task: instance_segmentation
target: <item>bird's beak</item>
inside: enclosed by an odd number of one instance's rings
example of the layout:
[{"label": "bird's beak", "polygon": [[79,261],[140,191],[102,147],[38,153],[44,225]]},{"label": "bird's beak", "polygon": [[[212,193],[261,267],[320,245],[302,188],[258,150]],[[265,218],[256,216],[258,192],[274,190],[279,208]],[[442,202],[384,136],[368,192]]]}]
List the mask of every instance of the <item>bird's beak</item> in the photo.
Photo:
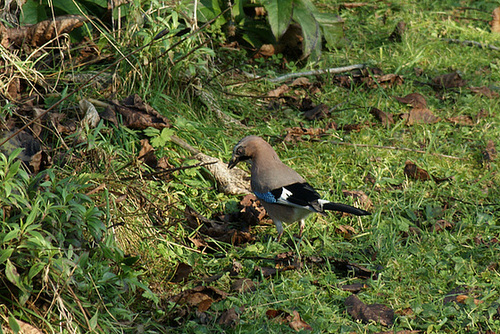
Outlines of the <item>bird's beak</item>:
[{"label": "bird's beak", "polygon": [[233,155],[231,159],[228,164],[228,168],[231,169],[237,165],[240,160],[238,156]]}]

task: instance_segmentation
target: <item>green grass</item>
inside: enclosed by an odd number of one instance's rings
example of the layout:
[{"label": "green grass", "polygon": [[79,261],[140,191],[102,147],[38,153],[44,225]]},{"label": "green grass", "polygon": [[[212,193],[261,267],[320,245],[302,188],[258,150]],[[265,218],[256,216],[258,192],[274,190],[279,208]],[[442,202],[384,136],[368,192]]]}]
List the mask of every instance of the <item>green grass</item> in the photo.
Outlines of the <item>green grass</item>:
[{"label": "green grass", "polygon": [[[265,110],[262,106],[241,108],[240,118],[249,120],[250,129],[225,128],[217,121],[196,125],[197,131],[210,134],[210,145],[202,138],[185,137],[207,149],[208,154],[228,159],[233,145],[246,133],[258,134],[271,141],[283,160],[303,175],[329,199],[350,202],[340,194],[342,189],[363,190],[374,203],[373,215],[365,218],[310,217],[299,254],[346,259],[378,272],[378,280],[368,280],[368,288],[358,295],[364,303],[383,303],[396,311],[395,325],[389,330],[418,330],[431,333],[460,333],[496,331],[500,330],[500,320],[498,315],[500,279],[498,270],[500,245],[496,240],[499,236],[497,163],[493,161],[487,169],[481,160],[481,152],[489,139],[497,144],[498,100],[478,96],[463,88],[437,93],[431,87],[418,85],[415,81],[427,82],[433,77],[454,70],[460,71],[470,86],[499,86],[498,52],[444,42],[441,38],[459,38],[495,44],[499,39],[488,31],[487,21],[495,3],[482,2],[477,7],[487,12],[460,11],[452,12],[452,6],[435,2],[387,6],[378,2],[374,5],[340,13],[346,21],[346,37],[350,44],[343,49],[324,54],[320,67],[331,67],[365,62],[386,72],[404,75],[404,85],[383,89],[353,88],[349,90],[331,85],[328,75],[320,79],[325,83],[314,100],[331,106],[344,103],[329,119],[311,122],[304,121],[298,111],[286,108],[276,111]],[[255,270],[255,266],[265,266],[267,262],[252,259],[256,257],[271,257],[291,249],[287,246],[268,241],[267,234],[276,235],[273,226],[251,230],[258,234],[256,243],[247,246],[228,248],[223,258],[190,254],[196,258],[192,279],[223,273],[234,259],[244,265],[239,277],[248,277],[259,283],[257,291],[240,295],[234,294],[210,308],[211,321],[202,325],[196,316],[176,330],[180,332],[222,331],[216,323],[217,315],[227,308],[244,306],[239,325],[226,331],[241,333],[294,332],[285,325],[268,320],[264,313],[270,309],[297,310],[315,332],[384,332],[384,327],[375,323],[363,324],[352,319],[347,313],[343,302],[350,293],[339,290],[339,285],[359,280],[324,266],[306,265],[300,269],[284,272],[270,278],[262,278]],[[456,126],[444,121],[434,124],[407,126],[396,117],[396,123],[386,130],[367,112],[370,106],[397,114],[410,110],[391,97],[418,92],[426,97],[430,110],[443,119],[457,115],[476,115],[482,108],[491,114],[473,126]],[[319,141],[308,141],[291,144],[281,142],[287,127],[298,126],[301,121],[305,127],[324,127],[331,119],[340,124],[371,122],[358,132],[345,133],[337,131]],[[406,179],[402,170],[408,158],[437,177],[453,176],[453,181],[439,184]],[[277,86],[262,81],[232,88],[233,93],[262,95]],[[398,20],[405,20],[408,29],[401,43],[388,42],[387,38]],[[335,145],[339,138],[347,143],[392,146],[421,150],[428,153]],[[218,195],[217,207],[190,199],[190,203],[209,215],[234,198]],[[463,304],[442,302],[451,290],[463,287],[471,297]],[[349,241],[336,232],[335,225],[350,224],[356,231]],[[454,224],[452,228],[437,232],[432,228],[440,218]],[[224,276],[213,285],[226,290],[231,279]],[[296,225],[290,225],[285,232],[285,240],[298,230]],[[460,17],[477,17],[484,21],[454,20],[453,15]],[[369,173],[376,179],[375,186],[363,180]],[[242,99],[242,104],[257,104],[260,100]],[[423,69],[424,76],[416,76],[414,67]],[[444,158],[433,154],[451,155],[460,159]],[[410,233],[415,227],[419,234]]]}]

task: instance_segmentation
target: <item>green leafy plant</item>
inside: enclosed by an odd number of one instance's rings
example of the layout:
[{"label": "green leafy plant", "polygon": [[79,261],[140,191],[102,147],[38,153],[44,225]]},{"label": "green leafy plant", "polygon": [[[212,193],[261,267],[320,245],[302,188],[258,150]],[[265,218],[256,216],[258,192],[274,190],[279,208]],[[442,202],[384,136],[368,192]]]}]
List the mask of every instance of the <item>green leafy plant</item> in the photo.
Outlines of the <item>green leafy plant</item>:
[{"label": "green leafy plant", "polygon": [[[128,319],[133,316],[123,311],[139,289],[151,300],[156,297],[140,279],[141,271],[135,270],[134,265],[138,258],[125,256],[122,250],[117,246],[113,235],[109,233],[102,219],[103,213],[84,192],[89,180],[85,177],[59,179],[54,170],[48,170],[32,178],[22,169],[21,161],[15,158],[22,151],[18,149],[8,157],[0,153],[0,206],[3,214],[0,223],[0,279],[3,283],[0,288],[4,303],[11,304],[9,308],[16,311],[16,317],[36,323],[45,317],[39,312],[43,307],[37,309],[35,313],[27,309],[27,303],[41,305],[48,303],[49,315],[62,320],[62,326],[68,329],[80,328],[91,332],[98,327],[106,332],[120,326],[114,322],[119,318]],[[52,310],[50,299],[59,296],[59,308]],[[107,313],[102,314],[97,310],[107,308]],[[89,321],[87,314],[92,315]]]},{"label": "green leafy plant", "polygon": [[[303,38],[302,53],[302,59],[309,57],[314,60],[318,59],[321,54],[323,37],[328,47],[336,47],[343,36],[342,19],[332,13],[320,13],[310,0],[264,0],[256,4],[247,0],[236,0],[231,8],[229,20],[222,18],[216,21],[220,26],[227,23],[229,32],[233,34],[233,30],[240,33],[242,39],[255,46],[265,43],[274,43],[269,38],[271,32],[275,42],[281,39],[293,23],[300,26]],[[226,1],[211,0],[213,1],[202,1],[198,10],[200,20],[212,19],[221,13],[226,7]],[[245,9],[263,5],[267,13],[267,25],[249,15],[245,15]]]}]

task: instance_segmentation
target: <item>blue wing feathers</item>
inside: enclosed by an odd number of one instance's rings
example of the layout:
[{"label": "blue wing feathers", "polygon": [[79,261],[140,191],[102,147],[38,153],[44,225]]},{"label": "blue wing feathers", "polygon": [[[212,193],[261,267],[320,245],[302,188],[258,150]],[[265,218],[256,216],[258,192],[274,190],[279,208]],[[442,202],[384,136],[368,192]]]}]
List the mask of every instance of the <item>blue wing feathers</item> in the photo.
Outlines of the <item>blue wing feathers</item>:
[{"label": "blue wing feathers", "polygon": [[258,199],[263,201],[267,203],[277,203],[277,198],[270,192],[263,193],[255,192],[254,193]]}]

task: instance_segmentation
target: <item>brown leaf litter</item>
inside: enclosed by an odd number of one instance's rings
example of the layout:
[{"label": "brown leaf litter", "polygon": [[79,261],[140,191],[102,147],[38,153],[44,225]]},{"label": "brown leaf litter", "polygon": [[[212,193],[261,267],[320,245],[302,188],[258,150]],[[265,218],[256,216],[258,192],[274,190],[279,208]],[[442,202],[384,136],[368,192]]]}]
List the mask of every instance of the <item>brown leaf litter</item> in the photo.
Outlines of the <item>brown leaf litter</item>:
[{"label": "brown leaf litter", "polygon": [[479,95],[484,96],[490,98],[497,98],[499,97],[499,93],[495,91],[494,91],[488,87],[484,86],[476,87],[470,86],[472,87],[468,87],[469,90]]},{"label": "brown leaf litter", "polygon": [[406,27],[406,23],[403,21],[399,21],[396,26],[394,30],[388,38],[389,41],[394,42],[401,42],[404,35],[407,29]]},{"label": "brown leaf litter", "polygon": [[289,327],[296,331],[307,330],[311,331],[314,329],[310,325],[303,321],[300,315],[296,310],[292,311],[293,316],[289,313],[282,310],[277,310],[271,309],[266,311],[266,315],[269,319],[281,324],[285,324],[288,323]]},{"label": "brown leaf litter", "polygon": [[116,113],[121,114],[123,119],[123,125],[132,129],[145,129],[149,127],[160,129],[171,127],[171,122],[148,104],[144,102],[140,96],[135,94],[126,98],[119,102],[115,100],[106,108],[106,117],[102,117],[112,122],[116,119]]},{"label": "brown leaf litter", "polygon": [[350,262],[347,260],[338,259],[331,257],[327,257],[325,258],[316,256],[298,257],[293,251],[277,254],[274,259],[275,265],[274,267],[256,267],[255,271],[260,273],[266,278],[274,276],[278,273],[291,270],[301,269],[304,265],[304,263],[311,265],[323,266],[327,263],[335,268],[335,270],[343,275],[355,277],[362,279],[377,279],[378,274],[358,264]]},{"label": "brown leaf litter", "polygon": [[383,88],[393,88],[391,87],[402,85],[404,81],[403,77],[399,75],[395,74],[384,74],[380,69],[376,68],[370,68],[368,69],[364,69],[352,72],[350,75],[338,75],[334,77],[334,82],[339,85],[343,87],[347,87],[363,85],[370,89]]},{"label": "brown leaf litter", "polygon": [[181,283],[187,281],[187,279],[189,275],[193,270],[193,268],[189,265],[185,263],[181,262],[177,265],[174,275],[170,281],[170,282],[175,283]]},{"label": "brown leaf litter", "polygon": [[227,293],[221,290],[214,287],[208,286],[199,286],[192,289],[186,290],[170,298],[169,300],[182,306],[194,307],[200,312],[204,312],[209,309],[212,303],[225,299],[228,295]]},{"label": "brown leaf litter", "polygon": [[39,22],[36,24],[23,26],[15,28],[8,28],[3,25],[3,23],[0,23],[0,33],[1,39],[0,43],[7,49],[17,49],[24,45],[28,45],[32,47],[39,47],[65,34],[69,33],[75,29],[81,27],[84,23],[89,21],[86,17],[77,15],[67,15],[65,16],[60,16]]},{"label": "brown leaf litter", "polygon": [[347,311],[355,320],[359,320],[364,323],[368,323],[372,321],[379,323],[384,326],[389,327],[394,323],[394,310],[382,304],[370,304],[368,305],[362,302],[357,296],[353,294],[346,299],[344,303],[347,309]]},{"label": "brown leaf litter", "polygon": [[347,197],[353,197],[358,204],[365,210],[369,210],[373,208],[373,203],[369,197],[363,191],[359,190],[342,190],[343,195]]},{"label": "brown leaf litter", "polygon": [[411,93],[403,97],[400,97],[394,96],[395,99],[401,103],[406,104],[408,104],[415,108],[426,108],[427,106],[426,98],[419,93]]},{"label": "brown leaf litter", "polygon": [[430,174],[425,170],[417,166],[416,164],[409,160],[408,159],[405,163],[404,172],[405,175],[410,178],[415,180],[424,181],[433,180],[437,183],[440,183],[446,181],[452,181],[453,177],[438,178],[438,177],[433,176]]},{"label": "brown leaf litter", "polygon": [[491,31],[494,33],[500,33],[500,7],[498,7],[494,9],[492,15],[492,21],[490,21]]},{"label": "brown leaf litter", "polygon": [[[200,214],[194,209],[186,205],[185,214],[187,225],[194,230],[197,230],[200,234],[218,241],[235,245],[240,245],[254,240],[254,237],[248,232],[241,231],[230,227],[227,223],[206,218]],[[204,241],[209,243],[210,239]]]},{"label": "brown leaf litter", "polygon": [[246,307],[242,306],[238,308],[234,307],[226,310],[222,312],[221,316],[218,318],[217,323],[220,325],[228,327],[234,327],[239,324],[239,320],[240,314],[244,312],[245,308]]},{"label": "brown leaf litter", "polygon": [[456,71],[453,72],[437,76],[433,78],[429,85],[436,90],[441,90],[453,88],[458,88],[466,86],[466,81],[462,78],[461,74]]},{"label": "brown leaf litter", "polygon": [[370,109],[370,114],[371,114],[382,123],[383,126],[387,127],[395,123],[394,122],[393,116],[391,113],[385,112],[377,108],[373,107],[371,108]]}]

